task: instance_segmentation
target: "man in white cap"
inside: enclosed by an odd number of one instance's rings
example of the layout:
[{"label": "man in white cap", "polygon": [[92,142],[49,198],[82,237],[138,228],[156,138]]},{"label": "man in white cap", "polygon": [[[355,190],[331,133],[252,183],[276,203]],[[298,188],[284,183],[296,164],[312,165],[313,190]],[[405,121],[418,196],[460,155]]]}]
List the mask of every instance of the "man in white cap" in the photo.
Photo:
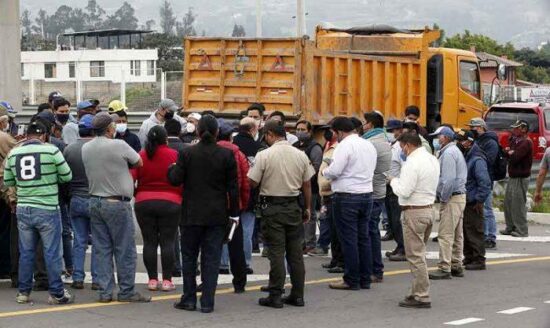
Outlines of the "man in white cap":
[{"label": "man in white cap", "polygon": [[186,123],[186,121],[175,113],[180,109],[172,99],[163,99],[159,104],[158,109],[152,113],[150,117],[143,122],[141,126],[139,131],[138,136],[141,142],[142,146],[144,146],[146,141],[149,130],[153,127],[157,125],[164,125],[165,121],[173,118],[178,119],[183,127]]},{"label": "man in white cap", "polygon": [[183,142],[191,144],[197,142],[198,140],[197,126],[202,116],[198,113],[192,113],[187,116],[187,123],[183,133],[182,138]]},{"label": "man in white cap", "polygon": [[438,234],[438,240],[440,249],[439,256],[438,270],[429,274],[429,278],[433,280],[447,279],[451,279],[451,276],[462,277],[463,273],[462,259],[463,253],[463,215],[466,204],[466,195],[467,168],[465,159],[462,153],[454,141],[455,133],[450,127],[442,126],[429,136],[438,138],[441,149],[439,153],[440,172],[439,183],[437,189],[437,198],[440,204],[440,220]]}]

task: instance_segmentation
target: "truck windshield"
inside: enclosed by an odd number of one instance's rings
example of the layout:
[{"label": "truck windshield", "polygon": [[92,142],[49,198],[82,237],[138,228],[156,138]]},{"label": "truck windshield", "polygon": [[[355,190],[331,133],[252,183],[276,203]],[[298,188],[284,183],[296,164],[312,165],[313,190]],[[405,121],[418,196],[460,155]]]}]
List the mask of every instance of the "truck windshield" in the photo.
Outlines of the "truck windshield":
[{"label": "truck windshield", "polygon": [[473,96],[480,99],[480,81],[479,72],[477,64],[473,62],[461,61],[460,64],[460,79],[461,89]]},{"label": "truck windshield", "polygon": [[513,108],[492,108],[488,113],[485,120],[490,130],[510,130],[510,126],[518,120],[523,120],[529,123],[530,132],[535,133],[539,133],[539,119],[537,113],[529,109]]}]

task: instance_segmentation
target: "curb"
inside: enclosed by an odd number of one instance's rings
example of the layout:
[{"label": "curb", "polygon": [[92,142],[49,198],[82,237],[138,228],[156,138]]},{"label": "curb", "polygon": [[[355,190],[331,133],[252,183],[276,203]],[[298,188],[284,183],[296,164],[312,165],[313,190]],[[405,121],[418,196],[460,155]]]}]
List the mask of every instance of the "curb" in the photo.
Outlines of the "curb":
[{"label": "curb", "polygon": [[[550,225],[550,213],[539,213],[529,212],[528,211],[527,216],[528,223],[534,224],[545,225]],[[504,214],[504,212],[502,212],[495,210],[494,212],[496,219],[497,223],[505,223]]]}]

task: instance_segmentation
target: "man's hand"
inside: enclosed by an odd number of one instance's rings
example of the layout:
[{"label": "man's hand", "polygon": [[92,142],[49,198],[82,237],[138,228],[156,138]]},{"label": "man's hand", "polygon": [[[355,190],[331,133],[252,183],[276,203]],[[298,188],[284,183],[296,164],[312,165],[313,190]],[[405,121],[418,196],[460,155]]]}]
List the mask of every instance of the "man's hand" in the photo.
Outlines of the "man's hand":
[{"label": "man's hand", "polygon": [[536,192],[534,198],[536,204],[538,204],[543,200],[543,196],[542,193],[538,192]]},{"label": "man's hand", "polygon": [[229,218],[231,222],[231,223],[235,223],[238,227],[240,220],[240,218],[238,217],[231,217]]},{"label": "man's hand", "polygon": [[483,214],[484,205],[485,204],[477,202],[479,203],[475,203],[477,204],[473,206],[474,211],[479,214]]},{"label": "man's hand", "polygon": [[308,223],[311,219],[311,210],[309,209],[305,209],[302,214],[303,223]]}]

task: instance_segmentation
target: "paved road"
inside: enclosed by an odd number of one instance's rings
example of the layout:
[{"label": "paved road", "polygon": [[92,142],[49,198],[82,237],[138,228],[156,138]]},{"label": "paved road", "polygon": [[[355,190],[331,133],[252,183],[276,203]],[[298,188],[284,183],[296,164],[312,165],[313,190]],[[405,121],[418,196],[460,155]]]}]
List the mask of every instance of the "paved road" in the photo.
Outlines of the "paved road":
[{"label": "paved road", "polygon": [[[266,282],[268,267],[266,259],[254,257],[255,275],[251,276],[247,294],[233,295],[229,284],[220,285],[216,302],[216,311],[212,314],[191,313],[172,309],[172,303],[180,296],[176,293],[154,293],[154,302],[150,304],[125,304],[113,303],[106,305],[94,302],[96,295],[90,290],[76,291],[77,303],[69,306],[53,307],[46,304],[47,292],[36,292],[32,294],[35,303],[31,305],[19,305],[14,302],[15,290],[9,288],[8,282],[0,282],[0,328],[17,327],[33,328],[56,327],[130,327],[134,328],[187,327],[329,327],[442,327],[456,325],[468,327],[550,327],[550,227],[536,226],[530,228],[531,237],[521,240],[499,241],[498,249],[488,253],[490,264],[486,272],[468,272],[464,278],[455,278],[449,281],[437,281],[432,284],[432,309],[415,310],[399,308],[396,303],[405,295],[410,283],[410,276],[407,263],[386,263],[386,275],[384,283],[375,285],[371,290],[354,292],[328,290],[327,283],[339,279],[319,268],[328,258],[306,258],[308,285],[306,289],[306,308],[287,307],[281,310],[268,309],[257,306],[257,299],[262,295],[259,291],[259,286]],[[139,290],[145,290],[146,279],[143,267],[140,263],[138,278]],[[429,242],[429,257],[437,257],[437,243]],[[390,250],[393,246],[393,242],[384,242],[383,249]],[[230,281],[230,276],[221,276],[221,283]],[[437,261],[429,259],[429,266],[434,267]]]}]

